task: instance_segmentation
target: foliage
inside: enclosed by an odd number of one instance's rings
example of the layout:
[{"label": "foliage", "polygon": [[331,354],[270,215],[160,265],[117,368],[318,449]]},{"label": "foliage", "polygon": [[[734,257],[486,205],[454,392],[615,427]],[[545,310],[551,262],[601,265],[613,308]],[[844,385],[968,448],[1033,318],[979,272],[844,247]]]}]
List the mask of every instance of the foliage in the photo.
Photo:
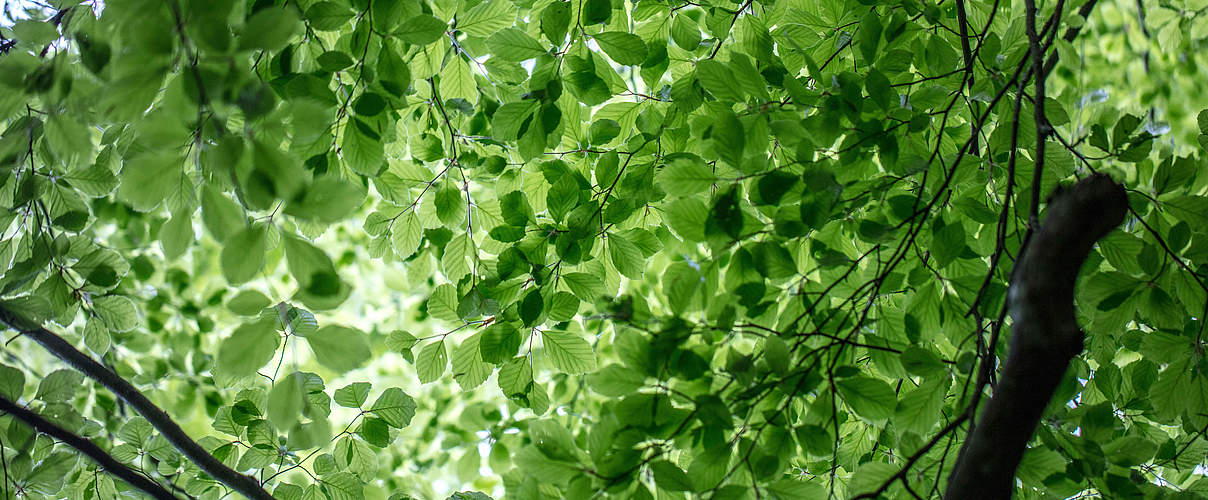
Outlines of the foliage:
[{"label": "foliage", "polygon": [[[1208,366],[1202,342],[1208,256],[1208,176],[1203,175],[1208,122],[1198,66],[1208,27],[1204,1],[930,1],[275,0],[52,0],[8,17],[0,35],[0,294],[4,308],[59,334],[145,393],[225,466],[255,477],[277,498],[484,498],[488,494],[510,498],[798,498],[937,495],[965,435],[961,423],[1006,351],[1006,291],[1013,261],[1054,187],[1093,171],[1109,173],[1130,187],[1130,220],[1098,245],[1084,269],[1077,309],[1089,338],[1018,470],[1018,498],[1065,498],[1089,491],[1110,498],[1198,497],[1208,486],[1197,470],[1208,451]],[[2,351],[0,394],[97,443],[116,459],[185,496],[218,499],[230,493],[113,394],[19,336]],[[13,417],[0,417],[5,498],[109,498],[133,488]]]}]

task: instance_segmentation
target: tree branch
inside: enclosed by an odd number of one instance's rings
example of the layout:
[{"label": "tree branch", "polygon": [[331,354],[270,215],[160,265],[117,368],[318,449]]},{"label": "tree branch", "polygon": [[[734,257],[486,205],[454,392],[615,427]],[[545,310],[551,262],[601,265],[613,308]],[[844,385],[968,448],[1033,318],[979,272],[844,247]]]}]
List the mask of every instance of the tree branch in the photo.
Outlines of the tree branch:
[{"label": "tree branch", "polygon": [[950,476],[945,498],[951,500],[974,498],[986,500],[1009,499],[1014,489],[1014,473],[1045,409],[1063,378],[1071,360],[1082,351],[1085,335],[1076,322],[1074,311],[1074,286],[1080,269],[1095,242],[1121,223],[1129,207],[1125,189],[1105,175],[1094,175],[1054,194],[1048,203],[1047,219],[1026,245],[1013,273],[1008,296],[1011,314],[1014,321],[1010,348],[1001,377],[977,424],[965,441],[956,464]]},{"label": "tree branch", "polygon": [[[1032,195],[1028,223],[1031,227],[1038,223],[1039,200],[1041,192],[1041,183],[1045,158],[1045,149],[1049,128],[1045,111],[1046,101],[1046,78],[1049,71],[1035,71],[1034,76],[1034,102],[1033,113],[1036,136],[1033,176],[1031,190]],[[1035,0],[1025,0],[1025,21],[1026,31],[1033,68],[1042,68],[1044,63],[1044,48],[1039,34],[1036,29],[1037,10]],[[1061,10],[1054,12],[1055,19],[1059,19]]]},{"label": "tree branch", "polygon": [[25,319],[15,311],[11,309],[12,305],[0,303],[0,321],[41,345],[60,359],[107,388],[133,408],[167,439],[174,447],[203,471],[218,481],[249,498],[256,500],[274,500],[254,477],[242,474],[226,466],[198,444],[165,412],[148,399],[131,384],[108,368],[102,365],[83,353],[54,333]]},{"label": "tree branch", "polygon": [[77,450],[90,458],[109,473],[121,479],[154,498],[164,500],[179,500],[179,498],[160,485],[120,462],[87,439],[64,429],[33,412],[0,395],[0,411],[11,415],[39,432],[47,435]]}]

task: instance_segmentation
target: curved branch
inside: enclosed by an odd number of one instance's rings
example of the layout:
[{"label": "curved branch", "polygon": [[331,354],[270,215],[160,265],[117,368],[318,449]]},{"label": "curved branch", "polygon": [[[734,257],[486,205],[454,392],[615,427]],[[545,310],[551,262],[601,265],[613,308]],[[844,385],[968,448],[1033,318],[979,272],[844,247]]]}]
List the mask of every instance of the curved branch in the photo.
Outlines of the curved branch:
[{"label": "curved branch", "polygon": [[951,500],[973,498],[992,500],[1010,498],[1013,491],[1015,471],[1042,415],[1067,371],[1071,360],[1082,351],[1085,335],[1076,322],[1073,295],[1077,276],[1093,245],[1123,221],[1129,206],[1124,188],[1105,175],[1094,175],[1054,194],[1048,204],[1046,220],[1026,245],[1013,273],[1008,296],[1013,323],[1010,349],[999,383],[963,446],[956,464],[950,476],[945,498]]},{"label": "curved branch", "polygon": [[162,500],[179,500],[179,498],[160,485],[120,462],[87,439],[64,429],[33,412],[0,395],[0,411],[11,415],[39,432],[47,435],[77,450],[90,458],[108,472],[154,498]]},{"label": "curved branch", "polygon": [[274,500],[254,477],[242,474],[226,466],[198,444],[165,412],[148,399],[126,380],[83,353],[54,333],[25,319],[12,309],[12,304],[0,303],[0,321],[41,345],[61,360],[107,388],[133,408],[156,429],[179,451],[204,472],[225,485],[247,497],[256,500]]}]

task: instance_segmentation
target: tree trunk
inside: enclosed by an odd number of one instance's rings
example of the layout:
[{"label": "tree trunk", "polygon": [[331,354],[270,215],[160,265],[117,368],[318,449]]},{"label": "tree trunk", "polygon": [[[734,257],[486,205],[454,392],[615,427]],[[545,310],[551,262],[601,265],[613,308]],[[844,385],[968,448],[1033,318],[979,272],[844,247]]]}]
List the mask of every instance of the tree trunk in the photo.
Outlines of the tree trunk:
[{"label": "tree trunk", "polygon": [[1123,187],[1104,175],[1094,175],[1055,193],[1048,204],[1046,221],[1026,244],[1013,272],[1008,297],[1013,325],[1008,357],[993,394],[966,439],[950,476],[945,498],[951,500],[977,498],[983,500],[1009,499],[1015,487],[1014,473],[1041,417],[1074,357],[1081,353],[1085,335],[1075,321],[1073,294],[1076,278],[1093,245],[1122,222],[1127,211],[1128,201]]}]

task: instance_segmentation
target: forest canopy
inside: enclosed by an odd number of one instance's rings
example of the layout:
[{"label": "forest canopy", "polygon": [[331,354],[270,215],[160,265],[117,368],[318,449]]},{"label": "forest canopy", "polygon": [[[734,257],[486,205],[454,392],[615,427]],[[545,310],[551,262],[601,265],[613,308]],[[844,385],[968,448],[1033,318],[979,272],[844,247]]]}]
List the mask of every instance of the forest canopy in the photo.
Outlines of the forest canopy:
[{"label": "forest canopy", "polygon": [[[513,499],[600,498],[670,499],[963,498],[959,478],[994,476],[983,498],[1201,498],[1208,495],[1208,368],[1203,331],[1208,302],[1207,76],[1208,0],[31,0],[2,4],[0,33],[0,321],[7,329],[0,355],[0,498]],[[1012,397],[1040,387],[1027,405]],[[977,459],[989,450],[1005,463]]]}]

